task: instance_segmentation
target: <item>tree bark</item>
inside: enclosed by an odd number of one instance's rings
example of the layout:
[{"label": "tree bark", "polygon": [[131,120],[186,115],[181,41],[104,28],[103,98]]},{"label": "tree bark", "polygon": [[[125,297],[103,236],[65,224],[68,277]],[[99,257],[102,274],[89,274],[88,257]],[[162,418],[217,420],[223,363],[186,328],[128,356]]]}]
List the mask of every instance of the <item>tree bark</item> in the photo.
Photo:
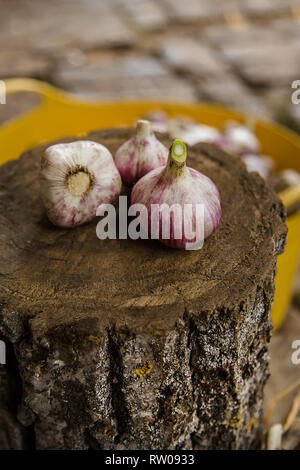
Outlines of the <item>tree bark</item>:
[{"label": "tree bark", "polygon": [[[23,430],[29,429],[37,449],[246,449],[258,446],[261,431],[263,390],[268,374],[268,345],[272,327],[270,311],[274,293],[274,279],[277,255],[283,251],[286,233],[283,205],[257,174],[249,174],[240,160],[209,145],[202,144],[189,149],[188,164],[211,177],[221,192],[223,216],[220,226],[199,251],[174,250],[151,240],[98,240],[95,230],[97,221],[71,230],[56,228],[47,220],[40,200],[38,176],[42,146],[27,152],[17,161],[7,163],[0,169],[0,215],[1,235],[0,260],[0,332],[7,343],[13,346],[21,380],[17,419]],[[103,143],[113,152],[131,135],[126,129],[93,132],[88,138]]]}]

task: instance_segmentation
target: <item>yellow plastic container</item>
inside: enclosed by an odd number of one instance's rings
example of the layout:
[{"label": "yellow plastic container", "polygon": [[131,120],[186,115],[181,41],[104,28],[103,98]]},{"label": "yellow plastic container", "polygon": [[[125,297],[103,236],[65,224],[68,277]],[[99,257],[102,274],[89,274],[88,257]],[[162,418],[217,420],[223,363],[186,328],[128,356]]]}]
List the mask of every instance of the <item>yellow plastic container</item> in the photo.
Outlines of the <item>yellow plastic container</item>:
[{"label": "yellow plastic container", "polygon": [[[0,164],[12,159],[18,158],[22,152],[40,143],[50,141],[61,137],[83,135],[91,130],[128,125],[132,125],[135,120],[141,117],[150,110],[159,109],[163,110],[171,116],[185,115],[205,124],[220,128],[229,120],[235,120],[242,123],[247,119],[245,115],[223,107],[205,104],[191,104],[148,102],[137,102],[89,103],[55,88],[48,84],[33,79],[10,79],[5,82],[7,94],[27,91],[39,94],[41,98],[41,105],[37,108],[4,124],[0,129]],[[300,246],[300,211],[288,218],[287,223],[289,229],[285,253],[278,258],[278,269],[276,281],[275,299],[272,310],[273,319],[275,330],[282,323],[291,299],[293,282],[298,262]],[[293,168],[300,172],[300,139],[296,135],[278,125],[271,123],[256,121],[255,132],[261,143],[263,153],[271,155],[274,159],[278,169]],[[287,206],[300,197],[300,186],[291,188],[280,195]]]}]

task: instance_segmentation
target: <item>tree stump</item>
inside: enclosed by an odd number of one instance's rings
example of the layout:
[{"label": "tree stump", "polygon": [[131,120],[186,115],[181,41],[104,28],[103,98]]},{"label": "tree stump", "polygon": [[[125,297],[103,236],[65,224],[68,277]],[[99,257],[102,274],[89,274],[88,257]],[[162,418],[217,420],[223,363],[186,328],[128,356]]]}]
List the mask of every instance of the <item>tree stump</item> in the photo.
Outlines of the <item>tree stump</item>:
[{"label": "tree stump", "polygon": [[[199,251],[187,251],[168,248],[157,241],[143,240],[98,240],[95,229],[98,221],[69,230],[55,227],[47,220],[39,195],[38,177],[42,147],[27,152],[19,160],[7,163],[0,169],[0,222],[1,226],[0,265],[0,333],[8,345],[13,345],[17,366],[15,373],[21,377],[17,418],[37,449],[246,449],[258,446],[261,428],[263,390],[268,374],[268,344],[272,328],[270,310],[273,298],[276,257],[283,249],[286,233],[284,210],[280,201],[257,174],[249,174],[240,160],[205,143],[189,149],[188,164],[208,175],[218,186],[222,199],[223,218],[219,227]],[[113,152],[130,134],[130,130],[109,130],[91,133],[87,138],[103,143]],[[169,143],[165,136],[161,136],[162,142]]]}]

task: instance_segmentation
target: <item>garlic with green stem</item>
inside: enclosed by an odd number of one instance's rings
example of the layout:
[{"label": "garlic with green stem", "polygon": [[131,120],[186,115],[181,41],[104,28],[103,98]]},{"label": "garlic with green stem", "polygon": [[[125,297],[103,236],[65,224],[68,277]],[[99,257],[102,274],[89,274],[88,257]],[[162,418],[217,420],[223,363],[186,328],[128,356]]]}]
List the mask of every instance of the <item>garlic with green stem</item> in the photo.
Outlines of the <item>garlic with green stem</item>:
[{"label": "garlic with green stem", "polygon": [[[217,188],[210,178],[193,169],[186,166],[187,153],[185,144],[181,140],[175,139],[170,149],[167,165],[153,170],[138,181],[133,188],[131,198],[131,204],[141,204],[147,208],[148,219],[147,228],[148,232],[153,236],[153,227],[156,226],[157,237],[162,243],[175,248],[186,248],[188,243],[193,243],[194,239],[187,235],[183,215],[187,206],[191,211],[187,216],[187,221],[191,229],[190,233],[196,234],[199,228],[196,224],[202,223],[203,240],[213,233],[219,225],[221,217],[221,207],[220,196]],[[165,213],[168,220],[164,219],[162,212],[158,210],[158,206],[162,208],[166,207],[182,210]],[[197,206],[204,207],[204,216],[201,220],[197,218]],[[164,234],[164,224],[169,227],[169,234]]]},{"label": "garlic with green stem", "polygon": [[107,148],[100,144],[92,141],[83,140],[70,143],[56,144],[47,148],[43,155],[41,165],[40,186],[42,199],[49,219],[53,224],[63,227],[73,227],[89,221],[95,217],[98,206],[103,203],[111,203],[120,194],[122,183],[119,173],[115,165],[111,154]]},{"label": "garlic with green stem", "polygon": [[136,125],[135,135],[123,144],[121,146],[117,151],[115,157],[115,163],[121,175],[123,183],[127,186],[131,186],[142,177],[150,171],[158,167],[165,165],[168,157],[168,150],[156,137],[153,131],[151,123],[145,120],[139,120]]}]

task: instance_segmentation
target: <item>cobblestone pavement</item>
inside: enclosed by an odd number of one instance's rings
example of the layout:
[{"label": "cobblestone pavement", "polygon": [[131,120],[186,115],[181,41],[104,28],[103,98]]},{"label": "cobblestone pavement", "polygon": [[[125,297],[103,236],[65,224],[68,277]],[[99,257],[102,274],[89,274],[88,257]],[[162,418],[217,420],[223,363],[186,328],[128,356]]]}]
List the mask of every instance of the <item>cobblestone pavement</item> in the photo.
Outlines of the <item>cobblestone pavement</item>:
[{"label": "cobblestone pavement", "polygon": [[[290,125],[297,126],[300,122],[300,111],[290,103],[291,82],[299,77],[300,31],[300,0],[189,0],[182,2],[175,0],[64,0],[0,0],[0,77],[27,76],[43,79],[72,92],[104,99],[140,98],[168,100],[173,99],[185,101],[202,100],[217,102],[256,113],[262,116],[288,121]],[[7,108],[0,107],[0,121],[16,111],[16,104],[10,97]],[[24,109],[26,97],[20,101],[20,110]],[[27,99],[30,106],[32,97]]]},{"label": "cobblestone pavement", "polygon": [[[187,0],[183,2],[176,0],[34,0],[0,0],[0,78],[23,76],[40,78],[74,93],[105,100],[112,99],[152,99],[186,101],[203,100],[222,103],[240,109],[255,112],[260,116],[278,120],[300,131],[300,106],[291,105],[292,80],[300,79],[300,0]],[[299,292],[282,330],[274,338],[271,349],[272,376],[267,389],[268,399],[291,383],[299,374],[299,366],[292,365],[290,360],[292,339],[300,339]],[[16,97],[9,97],[5,106],[0,106],[0,123],[36,104],[36,98],[29,93]],[[280,408],[276,419],[281,419],[284,408]]]}]

